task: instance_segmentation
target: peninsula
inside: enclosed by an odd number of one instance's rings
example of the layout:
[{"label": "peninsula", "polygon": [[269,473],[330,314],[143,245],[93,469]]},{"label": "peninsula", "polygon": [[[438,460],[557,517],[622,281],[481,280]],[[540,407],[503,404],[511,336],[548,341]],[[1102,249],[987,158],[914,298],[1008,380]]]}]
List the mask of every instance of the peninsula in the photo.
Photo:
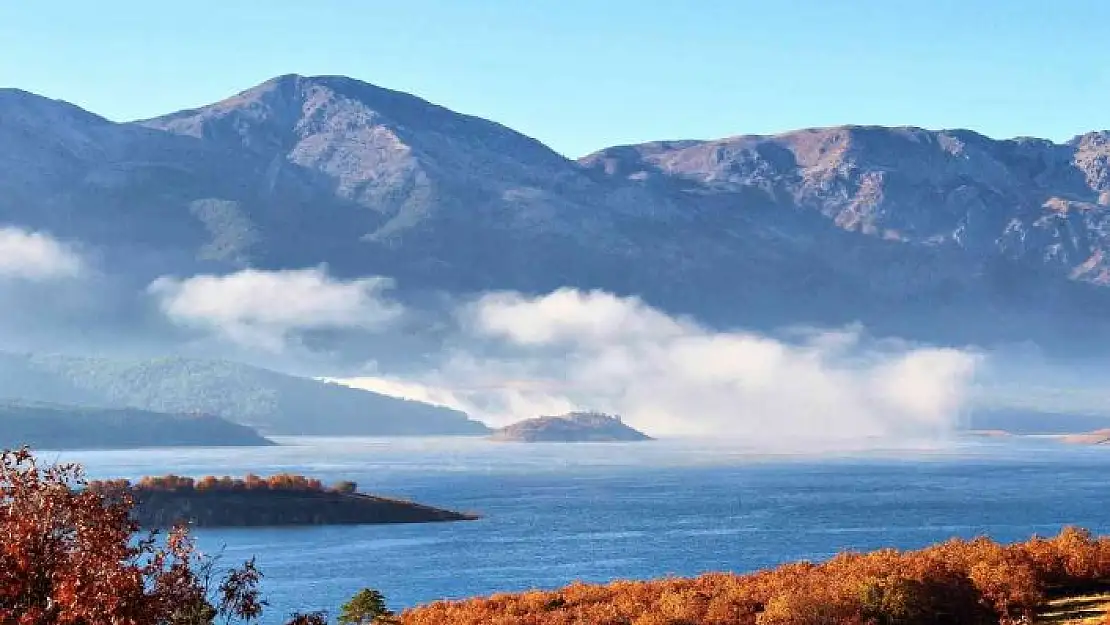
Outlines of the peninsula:
[{"label": "peninsula", "polygon": [[0,401],[0,448],[31,447],[37,449],[63,450],[78,449],[121,449],[167,447],[271,446],[275,444],[252,428],[209,414],[170,414],[132,408],[110,408],[58,405],[39,402]]},{"label": "peninsula", "polygon": [[249,474],[243,479],[209,476],[198,480],[174,475],[144,478],[136,484],[123,480],[90,482],[89,488],[106,493],[126,493],[134,500],[133,517],[142,527],[163,528],[183,523],[198,527],[236,527],[421,523],[474,520],[479,517],[401,500],[359,493],[354,482],[341,482],[329,487],[316,480],[297,475],[281,474],[265,478]]},{"label": "peninsula", "polygon": [[645,434],[623,423],[620,417],[593,412],[573,412],[559,416],[542,416],[525,420],[495,431],[491,436],[491,440],[511,442],[633,442],[654,440]]}]

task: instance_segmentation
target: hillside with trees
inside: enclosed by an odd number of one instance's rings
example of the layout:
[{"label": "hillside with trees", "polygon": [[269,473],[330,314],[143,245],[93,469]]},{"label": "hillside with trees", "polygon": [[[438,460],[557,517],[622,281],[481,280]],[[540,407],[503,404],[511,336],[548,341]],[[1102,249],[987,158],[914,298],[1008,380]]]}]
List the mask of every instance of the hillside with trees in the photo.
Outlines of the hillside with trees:
[{"label": "hillside with trees", "polygon": [[118,360],[54,355],[0,354],[0,400],[61,402],[74,405],[137,409],[169,413],[200,413],[216,415],[239,424],[252,427],[267,435],[364,435],[368,436],[415,435],[483,435],[490,430],[461,412],[429,404],[390,397],[376,393],[231,362],[170,358],[143,360]]},{"label": "hillside with trees", "polygon": [[986,539],[952,540],[917,551],[882,550],[869,553],[843,553],[824,563],[799,562],[745,575],[714,573],[691,579],[663,579],[643,582],[621,581],[606,585],[577,584],[555,591],[535,591],[459,601],[444,601],[406,611],[401,621],[406,625],[957,625],[1016,625],[1020,623],[1068,621],[1037,621],[1037,615],[1061,604],[1054,599],[1106,590],[1110,572],[1110,537],[1095,537],[1082,529],[1068,528],[1054,538],[1036,538],[1024,543],[1005,545]]},{"label": "hillside with trees", "polygon": [[29,446],[40,449],[62,450],[69,449],[120,449],[146,447],[237,446],[265,446],[275,444],[250,428],[212,415],[200,414],[171,414],[131,408],[92,408],[39,403],[0,402],[0,447],[15,448]]}]

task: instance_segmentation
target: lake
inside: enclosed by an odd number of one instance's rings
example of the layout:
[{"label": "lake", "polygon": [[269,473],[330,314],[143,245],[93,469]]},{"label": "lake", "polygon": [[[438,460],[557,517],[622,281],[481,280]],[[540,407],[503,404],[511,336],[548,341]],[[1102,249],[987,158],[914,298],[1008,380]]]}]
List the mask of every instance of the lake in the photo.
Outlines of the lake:
[{"label": "lake", "polygon": [[327,609],[332,612],[360,587],[381,589],[395,609],[437,599],[565,585],[575,580],[603,582],[617,578],[646,578],[724,570],[742,572],[797,559],[823,559],[843,549],[867,550],[887,546],[915,548],[953,536],[987,535],[1006,542],[1054,532],[1067,523],[1110,532],[1110,448],[1068,446],[1045,440],[965,439],[900,449],[817,455],[765,454],[717,443],[682,441],[622,444],[540,445],[502,444],[473,439],[279,439],[283,446],[267,448],[141,450],[42,453],[44,459],[81,462],[92,478],[129,477],[172,472],[185,475],[297,472],[329,481],[354,480],[362,490],[484,515],[480,521],[449,524],[216,530],[196,531],[201,548],[210,553],[222,550],[228,563],[257,555],[271,609],[266,623],[275,623],[293,609]]}]

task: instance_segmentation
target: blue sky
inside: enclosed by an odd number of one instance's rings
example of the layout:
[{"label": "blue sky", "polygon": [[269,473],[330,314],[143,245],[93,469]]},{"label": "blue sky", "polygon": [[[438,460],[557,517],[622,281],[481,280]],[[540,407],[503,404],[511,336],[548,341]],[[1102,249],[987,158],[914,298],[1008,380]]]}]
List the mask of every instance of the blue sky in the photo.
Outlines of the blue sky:
[{"label": "blue sky", "polygon": [[282,73],[341,74],[415,94],[456,110],[491,118],[541,140],[570,157],[610,145],[659,139],[706,138],[847,123],[969,128],[997,137],[1032,135],[1062,140],[1084,131],[1110,127],[1110,2],[1103,0],[840,0],[703,0],[684,2],[645,0],[313,0],[192,0],[172,5],[131,0],[0,0],[0,83],[67,100],[116,120],[141,118],[215,101]]}]

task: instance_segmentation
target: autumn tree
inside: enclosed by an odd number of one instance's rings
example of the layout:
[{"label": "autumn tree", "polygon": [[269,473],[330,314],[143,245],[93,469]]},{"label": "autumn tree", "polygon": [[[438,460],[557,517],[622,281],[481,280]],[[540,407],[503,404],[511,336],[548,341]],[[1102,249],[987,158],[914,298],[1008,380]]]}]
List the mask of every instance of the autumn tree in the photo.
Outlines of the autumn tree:
[{"label": "autumn tree", "polygon": [[[214,560],[198,554],[185,528],[176,528],[161,538],[158,534],[141,535],[130,514],[133,502],[127,482],[101,482],[97,488],[89,488],[76,465],[39,466],[28,449],[0,452],[0,623],[7,625],[208,625],[214,622],[248,624],[258,620],[265,605],[257,590],[261,576],[253,560],[218,576]],[[163,480],[162,486],[183,487],[192,483],[184,480]],[[309,615],[294,615],[295,622],[314,623]]]}]

